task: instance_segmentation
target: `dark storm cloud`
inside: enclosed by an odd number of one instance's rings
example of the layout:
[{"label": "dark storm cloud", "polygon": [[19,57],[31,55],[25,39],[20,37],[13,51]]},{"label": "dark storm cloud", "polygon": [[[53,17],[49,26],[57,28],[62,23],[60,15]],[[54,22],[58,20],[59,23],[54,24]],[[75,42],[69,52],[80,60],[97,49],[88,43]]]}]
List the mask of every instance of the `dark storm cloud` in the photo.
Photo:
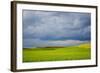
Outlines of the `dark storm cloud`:
[{"label": "dark storm cloud", "polygon": [[[90,41],[91,37],[90,39],[91,31],[90,33],[91,27],[91,15],[90,13],[86,13],[70,12],[59,12],[43,11],[34,11],[24,10],[23,13],[23,41],[24,47],[34,47],[36,45],[47,45],[52,44],[53,46],[55,40],[56,44],[58,43],[56,41],[60,40],[62,43],[63,45],[63,41],[65,44],[65,40],[67,42],[66,40],[71,40],[71,43],[73,43],[72,40],[73,40],[75,44],[75,40],[80,42],[84,41],[82,42]],[[53,42],[50,41],[53,40]]]}]

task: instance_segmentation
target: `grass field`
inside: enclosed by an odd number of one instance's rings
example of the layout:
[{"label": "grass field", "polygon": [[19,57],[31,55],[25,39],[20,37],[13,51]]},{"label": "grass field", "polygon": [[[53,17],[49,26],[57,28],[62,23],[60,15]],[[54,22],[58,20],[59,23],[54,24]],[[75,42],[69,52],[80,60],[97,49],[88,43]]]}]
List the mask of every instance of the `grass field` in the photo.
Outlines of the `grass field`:
[{"label": "grass field", "polygon": [[86,44],[82,44],[74,46],[60,47],[56,48],[58,47],[51,47],[37,48],[32,49],[31,47],[31,49],[27,48],[24,48],[23,51],[23,62],[33,62],[48,61],[55,61],[70,60],[81,60],[90,59],[91,57],[91,47],[89,43],[84,43]]}]

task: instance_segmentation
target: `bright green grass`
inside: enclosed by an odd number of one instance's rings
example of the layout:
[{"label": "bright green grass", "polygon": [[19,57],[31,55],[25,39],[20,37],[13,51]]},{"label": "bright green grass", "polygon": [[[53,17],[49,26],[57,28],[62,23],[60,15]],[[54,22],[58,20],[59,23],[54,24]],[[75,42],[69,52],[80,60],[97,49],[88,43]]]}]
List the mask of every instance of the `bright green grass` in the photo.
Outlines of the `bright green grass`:
[{"label": "bright green grass", "polygon": [[75,46],[62,47],[56,48],[52,47],[46,48],[36,48],[32,49],[31,47],[31,49],[27,48],[24,48],[23,51],[23,62],[33,62],[48,61],[54,61],[69,60],[81,60],[90,59],[91,57],[91,52],[90,45],[88,42],[87,44],[83,44]]}]

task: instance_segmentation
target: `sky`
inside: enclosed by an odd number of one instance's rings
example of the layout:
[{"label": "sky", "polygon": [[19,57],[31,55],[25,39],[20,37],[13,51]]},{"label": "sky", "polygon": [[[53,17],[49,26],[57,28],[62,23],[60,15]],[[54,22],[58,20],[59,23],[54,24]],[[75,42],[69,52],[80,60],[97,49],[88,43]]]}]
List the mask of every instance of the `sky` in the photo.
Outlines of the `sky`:
[{"label": "sky", "polygon": [[40,47],[55,46],[68,46],[75,45],[83,43],[90,42],[91,38],[91,15],[90,13],[74,12],[69,12],[53,11],[47,11],[31,10],[23,10],[23,14],[22,18],[23,22],[23,47],[26,48]]}]

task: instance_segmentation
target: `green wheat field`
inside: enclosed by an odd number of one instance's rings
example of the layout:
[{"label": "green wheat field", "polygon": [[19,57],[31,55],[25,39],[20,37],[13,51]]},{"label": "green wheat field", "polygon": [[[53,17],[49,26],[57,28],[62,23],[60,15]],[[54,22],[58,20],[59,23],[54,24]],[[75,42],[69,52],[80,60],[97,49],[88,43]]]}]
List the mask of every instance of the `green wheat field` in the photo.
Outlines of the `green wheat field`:
[{"label": "green wheat field", "polygon": [[46,47],[38,48],[40,47],[36,48],[23,48],[23,62],[35,62],[50,61],[56,61],[71,60],[82,60],[91,59],[91,47],[90,43],[86,43],[82,44],[73,46],[61,47]]}]

